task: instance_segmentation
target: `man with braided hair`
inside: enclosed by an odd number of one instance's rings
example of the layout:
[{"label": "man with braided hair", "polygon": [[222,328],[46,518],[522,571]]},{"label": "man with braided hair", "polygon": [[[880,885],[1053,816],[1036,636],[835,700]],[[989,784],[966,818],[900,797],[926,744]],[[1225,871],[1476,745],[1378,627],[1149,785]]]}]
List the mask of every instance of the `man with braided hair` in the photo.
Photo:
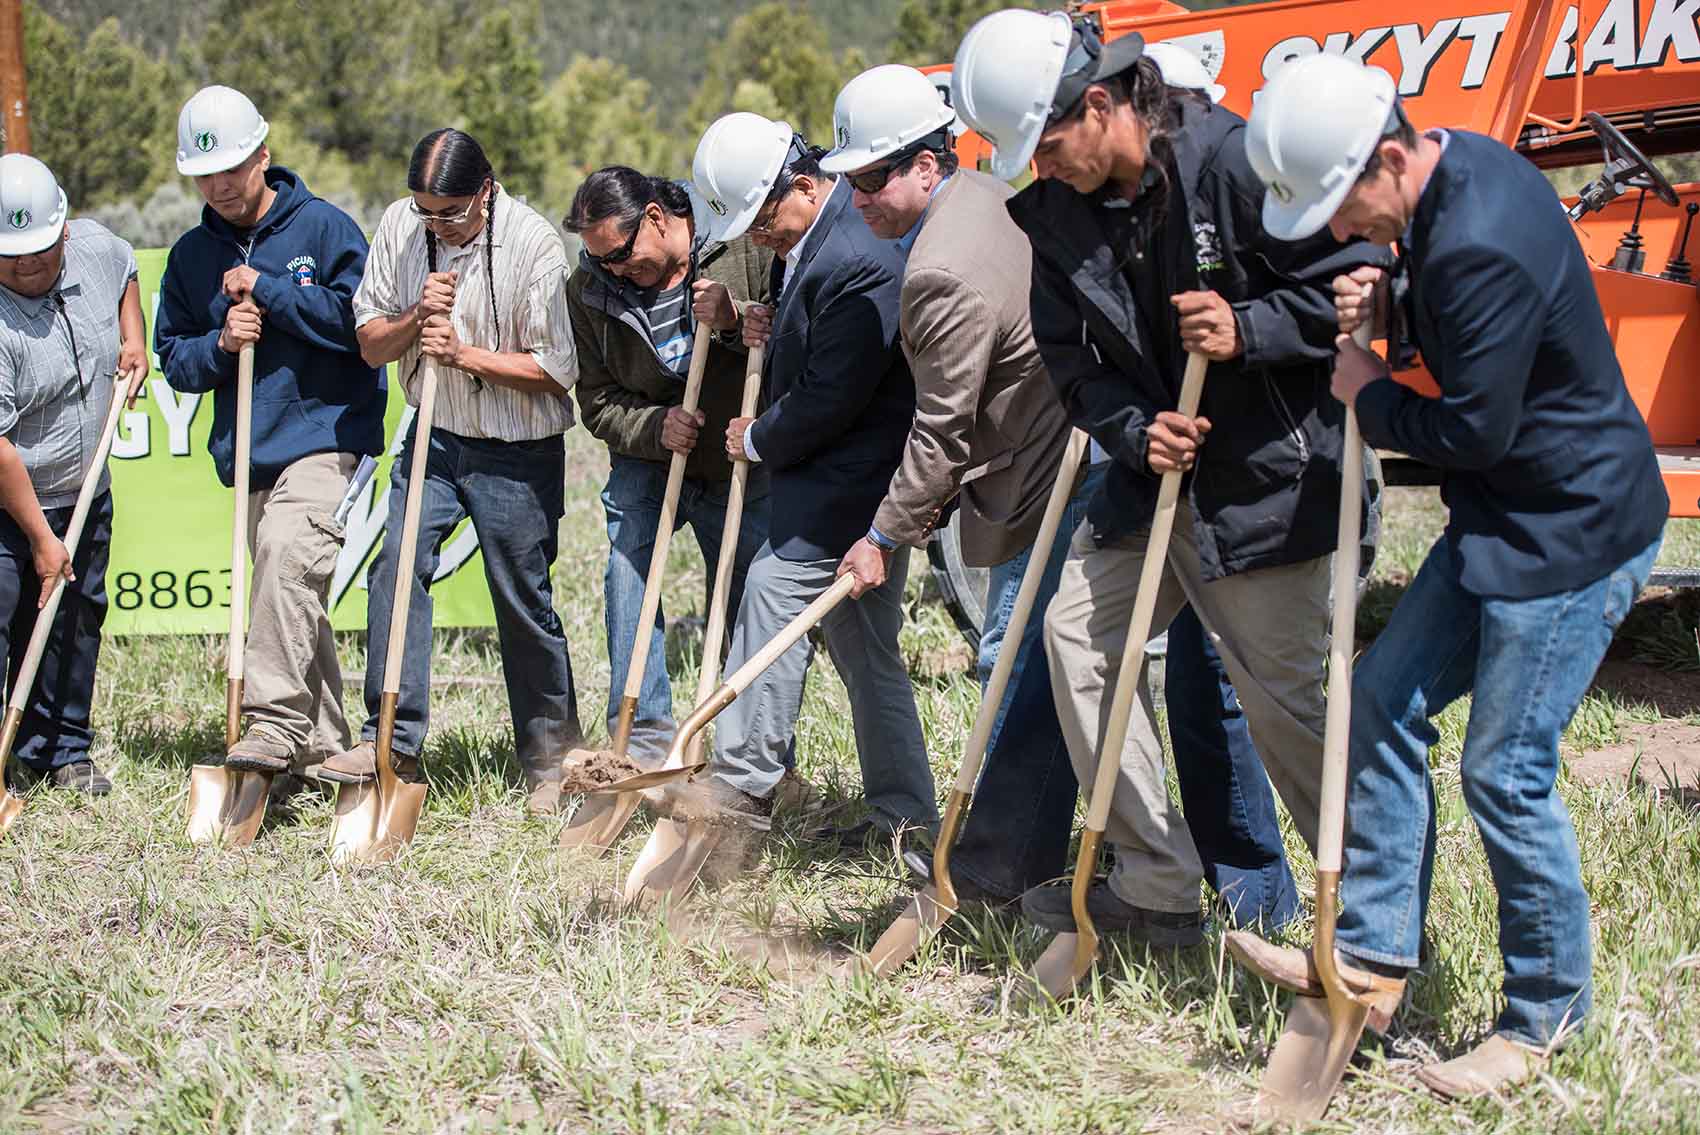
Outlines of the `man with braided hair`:
[{"label": "man with braided hair", "polygon": [[[503,191],[479,142],[461,131],[442,128],[423,137],[413,152],[407,180],[411,194],[390,205],[380,223],[353,308],[362,354],[373,365],[396,362],[408,400],[416,404],[421,366],[437,367],[439,387],[427,459],[394,744],[397,775],[418,782],[428,717],[432,606],[429,590],[442,543],[469,516],[479,540],[495,612],[519,762],[534,794],[558,780],[560,757],[582,739],[567,643],[553,604],[550,577],[564,505],[564,431],[574,423],[568,392],[578,373],[565,292],[567,265],[562,240],[543,217]],[[416,435],[409,434],[392,470],[389,523],[369,578],[368,663],[364,691],[368,714],[358,746],[324,764],[321,779],[361,784],[376,777],[374,747],[401,534],[399,522]]]}]

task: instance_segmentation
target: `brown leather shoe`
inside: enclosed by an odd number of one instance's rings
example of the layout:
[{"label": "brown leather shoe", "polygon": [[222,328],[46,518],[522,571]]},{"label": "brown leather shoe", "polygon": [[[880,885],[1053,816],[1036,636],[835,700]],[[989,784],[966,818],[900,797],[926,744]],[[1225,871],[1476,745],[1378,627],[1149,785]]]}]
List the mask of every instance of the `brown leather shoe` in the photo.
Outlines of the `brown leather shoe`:
[{"label": "brown leather shoe", "polygon": [[555,814],[559,810],[561,795],[561,779],[559,765],[553,771],[554,775],[536,772],[528,768],[524,770],[528,793],[526,803],[527,814],[542,816]]},{"label": "brown leather shoe", "polygon": [[[1325,996],[1311,951],[1297,948],[1276,946],[1250,931],[1234,930],[1225,935],[1225,947],[1245,969],[1268,982],[1303,996],[1317,998]],[[1369,1008],[1367,1026],[1378,1034],[1384,1034],[1403,999],[1406,981],[1359,969],[1345,962],[1336,950],[1336,964],[1343,980],[1356,999]]]},{"label": "brown leather shoe", "polygon": [[1445,1062],[1423,1066],[1416,1071],[1417,1078],[1433,1092],[1448,1101],[1483,1095],[1494,1095],[1534,1076],[1547,1062],[1548,1052],[1512,1040],[1502,1034],[1495,1034],[1467,1053]]},{"label": "brown leather shoe", "polygon": [[[355,785],[369,783],[377,780],[375,742],[363,741],[350,750],[327,759],[319,768],[318,776],[321,781]],[[417,758],[398,753],[392,753],[393,768],[398,779],[408,783],[425,783],[426,779]]]},{"label": "brown leather shoe", "polygon": [[270,775],[288,772],[295,755],[295,747],[290,743],[273,735],[263,728],[257,727],[251,729],[226,752],[226,767],[235,771],[254,772]]}]

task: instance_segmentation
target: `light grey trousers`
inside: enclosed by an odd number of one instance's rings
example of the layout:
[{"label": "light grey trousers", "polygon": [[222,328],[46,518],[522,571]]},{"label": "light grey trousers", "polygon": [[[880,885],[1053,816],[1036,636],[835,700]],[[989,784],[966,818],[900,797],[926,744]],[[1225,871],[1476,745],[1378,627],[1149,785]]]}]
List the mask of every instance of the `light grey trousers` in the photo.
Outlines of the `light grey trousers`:
[{"label": "light grey trousers", "polygon": [[359,460],[351,453],[321,453],[291,462],[273,487],[250,495],[249,544],[253,559],[249,625],[244,654],[245,675],[243,709],[252,729],[262,730],[295,748],[292,770],[319,763],[349,747],[349,731],[343,707],[341,673],[327,607],[330,580],[344,536],[333,516]]},{"label": "light grey trousers", "polygon": [[[866,800],[881,827],[936,825],[937,814],[934,784],[909,677],[898,645],[909,550],[901,547],[891,557],[887,582],[858,599],[845,599],[820,623],[834,667],[847,687]],[[806,636],[778,659],[716,718],[711,774],[752,795],[766,798],[782,777],[799,715],[813,648]],[[729,676],[833,584],[839,560],[788,561],[775,556],[770,545],[763,545],[750,567],[724,671]]]},{"label": "light grey trousers", "polygon": [[[1241,573],[1206,583],[1202,577],[1191,510],[1184,501],[1178,505],[1151,626],[1163,629],[1189,600],[1231,677],[1259,755],[1304,840],[1314,850],[1318,816],[1325,708],[1324,678],[1329,622],[1330,557]],[[1144,531],[1098,549],[1084,523],[1076,535],[1045,625],[1054,696],[1072,764],[1088,798],[1095,777],[1148,540]],[[1184,816],[1167,791],[1164,759],[1141,654],[1141,671],[1104,836],[1117,853],[1109,884],[1119,898],[1150,911],[1197,911],[1202,868]]]}]

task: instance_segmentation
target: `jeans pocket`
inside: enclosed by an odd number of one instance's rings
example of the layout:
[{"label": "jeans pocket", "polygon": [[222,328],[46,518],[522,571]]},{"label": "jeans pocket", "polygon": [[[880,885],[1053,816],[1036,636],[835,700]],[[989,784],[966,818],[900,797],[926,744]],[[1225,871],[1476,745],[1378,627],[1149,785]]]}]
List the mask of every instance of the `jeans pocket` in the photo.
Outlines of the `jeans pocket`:
[{"label": "jeans pocket", "polygon": [[1633,571],[1626,567],[1613,572],[1608,580],[1603,609],[1603,620],[1608,627],[1615,630],[1626,617],[1633,604],[1641,586]]}]

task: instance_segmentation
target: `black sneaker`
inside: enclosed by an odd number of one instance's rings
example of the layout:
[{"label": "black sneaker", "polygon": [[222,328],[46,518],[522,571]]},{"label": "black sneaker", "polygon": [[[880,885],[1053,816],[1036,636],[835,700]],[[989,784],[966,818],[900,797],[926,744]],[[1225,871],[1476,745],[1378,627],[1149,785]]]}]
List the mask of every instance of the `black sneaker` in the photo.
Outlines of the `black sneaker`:
[{"label": "black sneaker", "polygon": [[106,796],[111,790],[112,786],[110,781],[91,760],[86,759],[53,768],[46,777],[54,787],[74,790],[91,797]]},{"label": "black sneaker", "polygon": [[[1201,912],[1175,913],[1146,910],[1127,903],[1113,893],[1104,879],[1092,882],[1087,897],[1087,910],[1099,932],[1125,933],[1154,946],[1180,948],[1198,945],[1203,939],[1204,920]],[[1031,888],[1021,897],[1022,916],[1036,925],[1059,933],[1076,931],[1070,881]]]},{"label": "black sneaker", "polygon": [[808,840],[830,846],[862,850],[876,837],[885,838],[888,834],[870,819],[863,819],[851,824],[827,824],[811,830],[805,835]]},{"label": "black sneaker", "polygon": [[[951,881],[959,902],[967,903],[972,902],[994,907],[1006,907],[1018,900],[1004,896],[981,886],[959,872],[952,872]],[[933,883],[934,856],[930,853],[914,847],[903,852],[902,860],[906,868],[919,884],[926,885]]]}]

